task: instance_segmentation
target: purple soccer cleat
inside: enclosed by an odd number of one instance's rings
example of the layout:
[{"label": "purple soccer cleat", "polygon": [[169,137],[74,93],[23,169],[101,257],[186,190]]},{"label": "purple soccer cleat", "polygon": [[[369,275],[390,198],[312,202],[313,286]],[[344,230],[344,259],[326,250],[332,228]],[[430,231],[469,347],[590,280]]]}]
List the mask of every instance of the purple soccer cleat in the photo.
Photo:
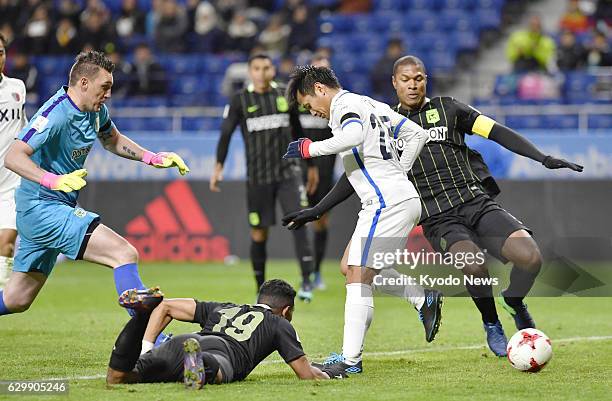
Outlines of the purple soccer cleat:
[{"label": "purple soccer cleat", "polygon": [[183,344],[185,354],[184,359],[184,384],[187,389],[199,390],[204,386],[205,380],[205,371],[199,342],[193,338],[188,338]]},{"label": "purple soccer cleat", "polygon": [[140,311],[150,312],[162,302],[164,295],[158,286],[147,289],[139,290],[135,288],[124,291],[119,297],[118,304],[125,308]]}]

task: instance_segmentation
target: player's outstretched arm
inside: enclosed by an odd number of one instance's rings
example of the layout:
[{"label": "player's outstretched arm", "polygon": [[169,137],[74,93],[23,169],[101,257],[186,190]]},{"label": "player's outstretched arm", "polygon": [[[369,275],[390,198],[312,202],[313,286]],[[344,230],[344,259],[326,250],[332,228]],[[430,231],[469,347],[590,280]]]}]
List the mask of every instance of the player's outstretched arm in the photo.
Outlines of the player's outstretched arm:
[{"label": "player's outstretched arm", "polygon": [[141,354],[151,350],[156,339],[172,320],[176,320],[188,322],[192,322],[194,318],[196,309],[196,300],[188,298],[179,298],[175,299],[164,299],[152,312],[143,337],[142,348]]},{"label": "player's outstretched arm", "polygon": [[299,379],[304,380],[310,380],[319,379],[326,380],[330,379],[330,376],[319,369],[311,365],[306,356],[302,356],[289,363],[290,366],[293,370]]},{"label": "player's outstretched arm", "polygon": [[75,190],[79,190],[87,184],[84,178],[87,174],[86,169],[80,169],[64,175],[57,175],[42,169],[31,160],[31,156],[34,152],[33,148],[29,145],[21,140],[16,140],[10,147],[6,155],[4,164],[6,168],[14,172],[20,176],[31,181],[41,183],[39,184],[50,189],[65,192],[71,192]]},{"label": "player's outstretched arm", "polygon": [[181,157],[175,153],[171,152],[164,152],[154,153],[145,149],[126,136],[122,134],[113,126],[109,133],[98,136],[105,149],[119,156],[132,160],[137,160],[153,166],[157,168],[166,168],[177,167],[181,176],[189,172],[189,169]]},{"label": "player's outstretched arm", "polygon": [[495,122],[487,117],[480,115],[474,125],[475,127],[479,119],[489,119],[493,124],[488,135],[482,135],[496,142],[505,148],[515,153],[539,162],[549,169],[567,168],[579,172],[583,172],[583,166],[567,161],[563,159],[559,159],[549,155],[545,155],[540,151],[528,140],[513,130],[501,124]]},{"label": "player's outstretched arm", "polygon": [[284,226],[291,230],[298,229],[308,222],[317,220],[324,214],[340,203],[344,201],[355,192],[346,175],[345,172],[327,195],[318,203],[313,207],[289,213],[283,217],[282,222]]},{"label": "player's outstretched arm", "polygon": [[395,140],[400,139],[403,141],[404,145],[402,153],[399,161],[403,169],[406,173],[410,170],[429,138],[427,132],[420,126],[414,122],[394,111],[391,111],[391,116],[390,116],[393,129],[393,136]]}]

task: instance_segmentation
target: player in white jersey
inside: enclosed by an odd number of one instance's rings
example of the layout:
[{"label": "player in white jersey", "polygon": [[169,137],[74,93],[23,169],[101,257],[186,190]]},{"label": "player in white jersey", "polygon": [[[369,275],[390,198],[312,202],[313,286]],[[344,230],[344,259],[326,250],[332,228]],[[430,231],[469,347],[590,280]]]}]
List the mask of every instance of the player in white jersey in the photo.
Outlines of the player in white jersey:
[{"label": "player in white jersey", "polygon": [[[365,96],[354,94],[342,89],[333,71],[325,67],[304,66],[297,69],[291,77],[287,91],[287,97],[294,106],[298,103],[314,115],[328,119],[334,137],[316,142],[303,138],[291,143],[284,158],[307,158],[339,153],[346,172],[337,185],[351,184],[361,200],[362,206],[355,230],[345,252],[348,268],[346,275],[346,297],[343,348],[342,355],[333,354],[325,363],[342,365],[348,373],[358,373],[362,371],[361,357],[365,336],[373,316],[373,302],[372,285],[374,276],[395,266],[394,262],[380,259],[381,255],[393,254],[405,248],[409,233],[419,220],[421,212],[421,204],[416,190],[406,175],[428,138],[427,134],[421,127],[394,111],[388,106]],[[406,296],[420,313],[426,326],[428,341],[433,340],[439,324],[442,295],[437,291],[406,285]],[[390,143],[400,140],[405,143],[400,157]],[[289,228],[299,225],[291,220]]]},{"label": "player in white jersey", "polygon": [[4,167],[4,159],[7,151],[14,139],[27,122],[24,108],[26,93],[25,85],[21,80],[8,77],[2,74],[6,60],[6,39],[0,33],[0,290],[4,287],[12,268],[15,243],[17,235],[16,224],[16,213],[14,195],[15,188],[20,184],[20,177],[16,174]]}]

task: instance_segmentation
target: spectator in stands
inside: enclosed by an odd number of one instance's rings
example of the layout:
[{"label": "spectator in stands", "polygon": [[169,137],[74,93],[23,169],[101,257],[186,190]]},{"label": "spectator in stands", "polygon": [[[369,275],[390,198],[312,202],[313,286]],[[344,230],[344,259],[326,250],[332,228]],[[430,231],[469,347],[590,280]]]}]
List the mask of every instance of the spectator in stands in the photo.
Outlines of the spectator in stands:
[{"label": "spectator in stands", "polygon": [[215,8],[207,1],[200,2],[195,10],[194,23],[194,31],[192,43],[192,50],[197,52],[206,53],[220,53],[225,49],[228,39],[227,33],[219,27],[219,20]]},{"label": "spectator in stands", "polygon": [[[237,91],[243,88],[246,84],[249,78],[248,69],[248,63],[246,62],[236,62],[231,64],[225,71],[222,83],[222,94],[229,98]],[[263,54],[264,48],[258,43],[251,49],[251,54]]]},{"label": "spectator in stands", "polygon": [[535,15],[530,18],[528,29],[514,32],[510,37],[508,42],[506,51],[508,59],[512,63],[515,72],[537,71],[538,70],[548,71],[551,62],[554,62],[555,50],[555,44],[553,39],[549,36],[543,33],[542,28],[541,20],[539,16]]},{"label": "spectator in stands", "polygon": [[95,14],[100,20],[101,25],[105,26],[110,23],[110,11],[102,0],[87,0],[87,5],[80,15],[81,21],[84,24],[87,19],[89,19],[90,15]]},{"label": "spectator in stands", "polygon": [[72,22],[74,26],[78,28],[80,21],[79,17],[81,13],[82,9],[81,5],[75,0],[60,0],[56,13],[57,18],[60,20],[66,18]]},{"label": "spectator in stands", "polygon": [[143,43],[137,46],[134,53],[133,74],[132,87],[130,93],[134,95],[164,95],[167,91],[167,83],[165,70],[160,64],[156,62],[149,46]]},{"label": "spectator in stands", "polygon": [[38,70],[34,65],[30,63],[28,55],[21,52],[15,52],[12,57],[13,65],[11,69],[11,77],[19,79],[24,82],[28,101],[37,102],[38,100]]},{"label": "spectator in stands", "polygon": [[96,12],[93,7],[90,12],[82,20],[82,26],[78,36],[84,41],[85,41],[92,46],[95,51],[111,51],[114,47],[114,34],[104,22],[105,17],[103,12]]},{"label": "spectator in stands", "polygon": [[249,52],[253,46],[258,30],[256,24],[247,18],[243,12],[237,11],[232,18],[227,30],[230,39],[228,47],[232,50],[244,52]]},{"label": "spectator in stands", "polygon": [[81,45],[77,34],[77,30],[71,19],[65,17],[60,20],[54,35],[51,38],[50,49],[53,54],[66,54],[75,55],[80,49]]},{"label": "spectator in stands", "polygon": [[15,34],[14,30],[12,26],[8,21],[0,25],[0,33],[5,39],[6,45],[5,47],[8,52],[7,55],[8,57],[12,53],[18,50],[18,46],[15,46],[14,42],[15,40]]},{"label": "spectator in stands", "polygon": [[34,11],[31,17],[26,24],[24,30],[24,42],[25,50],[30,54],[41,54],[48,53],[48,38],[50,35],[52,27],[52,23],[46,5],[39,5]]},{"label": "spectator in stands", "polygon": [[44,5],[42,0],[27,0],[23,1],[19,1],[19,14],[16,21],[11,21],[14,29],[22,29],[28,22],[37,8],[42,5]]},{"label": "spectator in stands", "polygon": [[289,55],[286,55],[281,58],[277,71],[276,78],[275,80],[280,82],[287,83],[289,79],[290,74],[295,70],[296,65],[293,58]]},{"label": "spectator in stands", "polygon": [[588,67],[607,67],[612,66],[612,53],[606,36],[603,32],[595,31],[592,42],[587,48],[585,62]]},{"label": "spectator in stands", "polygon": [[17,22],[20,15],[20,5],[18,0],[0,0],[0,14],[2,20],[7,22],[9,21],[13,23]]},{"label": "spectator in stands", "polygon": [[294,52],[302,50],[308,50],[313,51],[315,47],[319,28],[315,17],[311,15],[311,12],[305,4],[301,4],[294,9],[291,15],[291,31],[288,43],[290,52]]},{"label": "spectator in stands", "polygon": [[560,21],[560,28],[564,30],[568,30],[574,33],[580,33],[585,31],[589,29],[589,20],[587,16],[582,11],[579,6],[579,0],[570,0],[568,4],[568,9],[562,17]]},{"label": "spectator in stands", "polygon": [[612,0],[599,0],[597,4],[596,10],[593,16],[597,26],[603,29],[607,26],[612,26]]},{"label": "spectator in stands", "polygon": [[286,52],[287,48],[287,42],[291,29],[288,25],[284,23],[284,22],[279,14],[273,14],[270,18],[265,28],[260,32],[258,40],[260,44],[264,47],[265,52],[269,54],[272,57],[277,57]]},{"label": "spectator in stands", "polygon": [[394,103],[396,98],[395,90],[393,86],[389,75],[389,71],[393,71],[393,67],[396,60],[404,54],[404,49],[402,40],[398,38],[389,39],[385,53],[381,59],[375,64],[370,73],[370,78],[372,87],[375,97],[386,103]]},{"label": "spectator in stands", "polygon": [[129,62],[124,61],[120,53],[115,51],[108,55],[108,58],[112,61],[115,66],[113,77],[112,98],[123,98],[132,94],[130,91],[134,85],[133,83],[136,79],[133,66]]},{"label": "spectator in stands", "polygon": [[370,11],[372,4],[371,0],[340,0],[340,4],[338,10],[341,13],[345,14],[366,13]]},{"label": "spectator in stands", "polygon": [[576,37],[573,32],[569,30],[564,30],[561,35],[559,46],[557,50],[557,65],[560,70],[567,71],[575,70],[581,67],[584,62],[584,48],[577,42]]},{"label": "spectator in stands", "polygon": [[138,8],[137,0],[123,0],[122,3],[120,13],[114,23],[116,35],[120,38],[125,39],[131,37],[135,34],[145,34],[145,13]]},{"label": "spectator in stands", "polygon": [[155,34],[155,44],[159,51],[173,53],[186,51],[184,39],[188,28],[187,16],[184,8],[178,5],[176,0],[162,0],[160,10],[160,14],[154,30]]}]

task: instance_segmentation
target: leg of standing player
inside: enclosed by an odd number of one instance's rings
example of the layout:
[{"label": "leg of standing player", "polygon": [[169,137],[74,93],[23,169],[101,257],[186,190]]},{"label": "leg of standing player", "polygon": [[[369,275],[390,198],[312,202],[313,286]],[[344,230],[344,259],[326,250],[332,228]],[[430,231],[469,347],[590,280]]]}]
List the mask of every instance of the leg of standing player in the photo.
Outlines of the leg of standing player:
[{"label": "leg of standing player", "polygon": [[261,286],[265,281],[265,267],[267,258],[266,245],[268,234],[268,228],[258,228],[252,227],[250,233],[251,239],[250,254],[257,290],[258,291]]},{"label": "leg of standing player", "polygon": [[265,270],[267,258],[266,245],[268,234],[268,227],[274,224],[276,197],[276,184],[255,184],[247,183],[247,196],[248,218],[251,242],[250,249],[250,256],[255,279],[257,293],[265,280]]},{"label": "leg of standing player", "polygon": [[14,190],[9,190],[0,195],[0,210],[2,210],[0,217],[0,291],[4,288],[12,270],[16,239],[17,237],[16,218],[16,214],[14,196]]},{"label": "leg of standing player", "polygon": [[315,288],[321,290],[325,289],[325,285],[321,273],[321,264],[325,255],[327,244],[328,233],[329,215],[327,214],[322,215],[320,219],[313,222],[314,236],[314,260],[315,258],[314,267],[314,282],[313,284]]},{"label": "leg of standing player", "polygon": [[[314,261],[311,243],[308,237],[306,228],[304,227],[292,231],[295,249],[296,254],[300,268],[302,279],[302,284],[298,293],[298,298],[307,301],[312,300],[312,287],[310,277],[314,269]],[[299,176],[295,176],[282,182],[279,188],[278,195],[282,210],[285,215],[289,213],[308,206],[308,202],[305,189]]]}]

